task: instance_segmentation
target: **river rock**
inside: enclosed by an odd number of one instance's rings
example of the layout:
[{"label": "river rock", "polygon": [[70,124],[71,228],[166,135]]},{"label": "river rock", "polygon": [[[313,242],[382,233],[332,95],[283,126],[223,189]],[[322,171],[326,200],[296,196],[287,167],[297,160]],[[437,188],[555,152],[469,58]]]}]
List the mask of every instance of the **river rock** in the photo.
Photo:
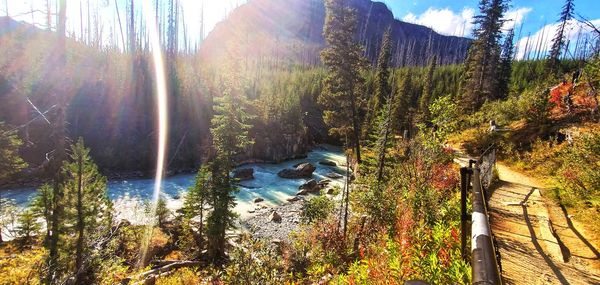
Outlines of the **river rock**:
[{"label": "river rock", "polygon": [[327,160],[322,160],[324,161],[320,161],[319,164],[329,166],[337,166],[337,163],[333,161]]},{"label": "river rock", "polygon": [[325,176],[332,179],[340,179],[344,177],[343,175],[333,172],[329,172],[331,173],[327,173]]},{"label": "river rock", "polygon": [[240,169],[237,169],[233,171],[233,177],[242,181],[254,179],[253,172],[254,174],[254,169],[252,168],[244,168]]},{"label": "river rock", "polygon": [[310,192],[306,189],[302,189],[300,190],[295,194],[298,195],[308,195],[309,193]]},{"label": "river rock", "polygon": [[279,172],[278,175],[279,177],[291,179],[306,178],[312,177],[312,173],[316,170],[316,167],[309,163],[301,163],[294,168],[292,169],[285,169]]},{"label": "river rock", "polygon": [[309,192],[318,192],[320,189],[320,185],[313,179],[310,180],[303,184],[298,188],[301,190],[306,190]]},{"label": "river rock", "polygon": [[286,200],[289,202],[295,202],[301,200],[301,198],[297,196],[293,196],[295,197],[291,197]]},{"label": "river rock", "polygon": [[254,199],[254,203],[259,203],[264,201],[264,199],[259,197]]},{"label": "river rock", "polygon": [[327,190],[327,194],[329,195],[333,195],[335,191],[335,189],[334,188],[330,188]]},{"label": "river rock", "polygon": [[269,220],[275,222],[279,223],[280,222],[282,221],[282,218],[280,214],[279,214],[275,211],[274,210],[270,216]]}]

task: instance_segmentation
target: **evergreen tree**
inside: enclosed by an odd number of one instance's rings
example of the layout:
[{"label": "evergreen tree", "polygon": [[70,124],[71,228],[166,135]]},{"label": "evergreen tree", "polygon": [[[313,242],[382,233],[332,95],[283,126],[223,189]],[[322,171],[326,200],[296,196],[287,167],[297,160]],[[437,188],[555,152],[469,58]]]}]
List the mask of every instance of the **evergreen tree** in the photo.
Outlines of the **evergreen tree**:
[{"label": "evergreen tree", "polygon": [[475,39],[470,47],[465,65],[465,82],[463,90],[462,100],[463,108],[469,112],[475,112],[487,100],[493,100],[498,98],[498,88],[497,73],[500,55],[500,46],[499,41],[501,37],[501,28],[504,22],[503,15],[507,9],[508,5],[506,0],[480,0],[479,8],[481,13],[475,17],[474,23],[476,27],[473,32]]},{"label": "evergreen tree", "polygon": [[379,54],[375,76],[375,94],[371,98],[363,126],[363,137],[368,137],[373,130],[373,117],[377,116],[383,106],[386,105],[386,101],[390,94],[391,87],[389,82],[390,72],[391,44],[391,28],[388,28],[383,36],[382,45]]},{"label": "evergreen tree", "polygon": [[437,65],[437,55],[434,55],[431,60],[426,72],[424,82],[423,91],[419,101],[419,110],[422,116],[421,121],[426,122],[430,120],[429,106],[433,92],[434,82],[434,75]]},{"label": "evergreen tree", "polygon": [[559,58],[565,43],[565,32],[568,21],[574,18],[574,0],[566,0],[561,13],[560,12],[559,25],[557,29],[555,37],[553,39],[548,61],[549,67],[554,70],[558,67],[559,63]]},{"label": "evergreen tree", "polygon": [[391,88],[389,83],[390,71],[391,47],[391,27],[386,30],[384,34],[380,51],[377,64],[376,77],[375,82],[376,86],[375,93],[377,100],[376,111],[386,104],[386,99],[390,96]]},{"label": "evergreen tree", "polygon": [[7,178],[11,175],[19,171],[28,165],[22,160],[18,154],[19,148],[22,143],[15,132],[8,129],[3,122],[0,121],[0,181]]},{"label": "evergreen tree", "polygon": [[33,209],[26,209],[19,214],[18,221],[18,225],[16,229],[17,235],[20,238],[21,246],[24,246],[30,244],[33,237],[37,235],[41,229],[41,225],[38,223],[37,218],[32,210]]},{"label": "evergreen tree", "polygon": [[156,209],[156,213],[155,211],[158,226],[160,227],[164,227],[166,223],[168,217],[171,213],[168,207],[167,206],[166,200],[162,197],[160,197],[157,202]]},{"label": "evergreen tree", "polygon": [[[53,136],[54,152],[52,160],[50,162],[49,172],[53,177],[53,187],[52,218],[50,236],[48,244],[48,251],[47,274],[44,281],[45,284],[57,283],[59,266],[58,262],[59,254],[59,243],[61,232],[61,221],[64,215],[62,201],[63,200],[61,168],[66,156],[66,114],[67,102],[62,85],[54,90],[57,105],[56,110],[56,116],[53,125]],[[58,15],[57,32],[58,36],[56,57],[58,65],[56,66],[57,74],[61,74],[66,64],[66,24],[67,0],[58,0]]]},{"label": "evergreen tree", "polygon": [[[213,186],[211,174],[211,166],[202,166],[197,173],[194,186],[190,187],[188,192],[185,197],[183,210],[186,218],[190,224],[194,224],[198,230],[194,237],[197,246],[200,252],[201,252],[204,247],[204,237],[205,207],[209,202],[211,190]],[[198,219],[197,225],[195,219]]]},{"label": "evergreen tree", "polygon": [[[235,159],[237,155],[253,142],[248,137],[248,131],[251,126],[245,123],[249,117],[245,110],[244,98],[234,93],[233,88],[227,87],[222,98],[216,98],[215,115],[211,121],[212,125],[211,132],[216,153],[211,165],[212,184],[209,203],[213,209],[207,220],[208,252],[210,258],[217,263],[224,254],[226,230],[233,227],[237,215],[231,210],[236,206],[234,194],[237,190],[230,175],[235,165]],[[228,86],[234,86],[233,82],[229,82]]]},{"label": "evergreen tree", "polygon": [[46,225],[46,231],[45,242],[48,242],[50,235],[52,212],[53,190],[51,186],[47,184],[45,184],[39,188],[36,195],[31,204],[31,208],[36,217],[43,218]]},{"label": "evergreen tree", "polygon": [[498,91],[501,99],[506,99],[509,94],[509,87],[511,78],[512,70],[512,63],[514,51],[514,47],[513,43],[514,37],[514,29],[510,29],[508,33],[502,46],[502,52],[499,66],[498,77]]},{"label": "evergreen tree", "polygon": [[324,87],[318,101],[325,107],[323,114],[325,123],[331,127],[330,133],[351,140],[347,143],[354,148],[357,162],[361,162],[360,147],[360,117],[359,108],[361,88],[363,84],[363,79],[360,74],[365,65],[362,47],[354,41],[357,22],[355,11],[346,6],[343,0],[325,0],[326,18],[324,28],[324,35],[327,45],[321,54],[322,61],[327,68],[328,72],[324,80]]},{"label": "evergreen tree", "polygon": [[393,119],[392,122],[392,132],[399,133],[404,130],[409,130],[412,126],[412,122],[413,112],[411,111],[412,91],[412,76],[409,74],[401,74],[400,81],[397,90],[397,94],[392,107],[392,111],[391,115]]},{"label": "evergreen tree", "polygon": [[[65,195],[63,201],[65,216],[61,224],[63,236],[61,250],[74,253],[75,261],[73,269],[75,273],[76,283],[84,282],[82,278],[90,278],[84,274],[89,270],[88,263],[93,247],[94,238],[112,225],[112,206],[107,195],[107,179],[100,174],[97,167],[89,156],[89,149],[85,148],[83,140],[81,138],[71,147],[70,162],[65,164],[62,169],[63,176],[65,180],[61,187]],[[69,262],[65,260],[68,269]]]}]

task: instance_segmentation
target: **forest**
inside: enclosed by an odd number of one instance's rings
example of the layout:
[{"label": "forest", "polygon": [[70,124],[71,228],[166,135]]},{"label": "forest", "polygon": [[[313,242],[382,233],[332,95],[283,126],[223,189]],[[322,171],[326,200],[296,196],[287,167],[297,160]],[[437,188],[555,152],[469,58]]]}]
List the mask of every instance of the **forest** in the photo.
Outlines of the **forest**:
[{"label": "forest", "polygon": [[[0,284],[399,284],[420,279],[431,284],[472,284],[471,264],[461,249],[461,166],[456,161],[463,156],[477,157],[494,145],[499,163],[548,184],[541,194],[585,226],[586,235],[594,246],[600,238],[597,219],[600,208],[600,118],[598,98],[600,79],[600,28],[576,12],[575,0],[566,0],[557,20],[558,28],[545,36],[553,39],[548,53],[538,51],[542,41],[519,46],[520,28],[502,29],[511,0],[480,0],[473,22],[474,30],[470,38],[431,36],[402,41],[398,23],[382,26],[371,25],[356,1],[333,0],[315,1],[286,0],[293,4],[323,5],[322,50],[314,41],[276,35],[276,41],[247,27],[243,32],[262,40],[238,46],[223,23],[210,34],[189,29],[179,0],[116,1],[116,26],[104,27],[88,1],[46,0],[46,28],[12,20],[9,13],[0,19],[0,190],[0,231]],[[252,209],[240,214],[241,195],[264,192],[267,186],[247,183],[260,180],[265,168],[291,166],[277,173],[279,179],[293,179],[294,192],[273,205],[267,196],[252,196]],[[155,191],[140,203],[137,220],[123,218],[123,205],[108,189],[118,181],[143,180]],[[160,192],[164,180],[186,174],[190,185],[174,198]],[[67,9],[71,5],[88,16],[74,32],[67,29]],[[259,10],[270,1],[251,0],[229,16],[235,28],[244,11]],[[567,41],[568,25],[574,21],[592,30],[574,43]],[[26,204],[3,196],[25,188],[35,188]],[[274,232],[279,228],[291,229],[289,234],[258,234],[258,229]],[[599,281],[597,270],[583,283]],[[495,187],[502,187],[501,174],[495,173]],[[308,163],[315,151],[325,155]],[[247,48],[263,43],[260,53]],[[165,105],[160,100],[162,79],[165,97]],[[272,181],[270,187],[285,187]],[[109,38],[100,29],[109,29]]]}]

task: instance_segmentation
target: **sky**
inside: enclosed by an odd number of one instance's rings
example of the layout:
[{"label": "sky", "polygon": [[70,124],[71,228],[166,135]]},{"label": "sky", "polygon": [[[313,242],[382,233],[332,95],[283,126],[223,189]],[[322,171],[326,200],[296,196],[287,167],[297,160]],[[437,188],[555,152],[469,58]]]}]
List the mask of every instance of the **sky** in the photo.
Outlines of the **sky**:
[{"label": "sky", "polygon": [[[397,19],[408,22],[415,23],[427,26],[444,35],[471,36],[473,27],[472,22],[472,17],[478,13],[478,0],[377,0],[386,4],[392,11]],[[541,51],[548,50],[556,28],[556,23],[565,1],[561,0],[513,0],[510,5],[509,9],[505,15],[505,19],[510,20],[503,27],[506,31],[514,26],[517,49],[517,58],[521,58],[524,52],[524,48],[529,37],[530,42],[536,42],[544,34]],[[600,26],[600,2],[596,0],[575,0],[575,12],[580,15],[592,21],[596,26]],[[584,33],[591,29],[572,22],[567,34],[570,41],[574,43],[580,30]]]},{"label": "sky", "polygon": [[[478,12],[478,0],[376,0],[386,3],[397,19],[430,27],[443,35],[471,36],[473,27],[472,19]],[[515,28],[517,46],[523,47],[529,38],[530,42],[537,42],[543,31],[546,35],[543,40],[542,50],[547,50],[549,46],[556,27],[556,22],[565,0],[513,0],[505,16],[508,21],[503,29]],[[230,11],[246,2],[246,0],[180,0],[187,25],[188,31],[200,31],[200,11],[204,10],[205,35],[209,33],[216,24],[226,18]],[[86,8],[88,1],[93,8],[96,4],[101,12],[100,21],[104,23],[105,27],[114,26],[117,20],[115,10],[115,2],[123,14],[127,0],[68,0],[68,29],[72,31],[79,31],[80,27],[79,16],[79,4],[83,4],[82,16],[87,19]],[[0,0],[0,15],[5,15],[8,6],[8,14],[19,20],[36,23],[40,26],[44,26],[46,22],[45,10],[46,0]],[[592,21],[595,25],[600,26],[600,17],[599,0],[575,0],[575,7],[576,13]],[[570,40],[574,42],[580,30],[586,32],[590,29],[573,24],[568,31]],[[111,33],[106,27],[103,31],[105,38]],[[33,14],[28,13],[32,8],[40,11]],[[135,0],[139,5],[142,1],[153,2],[153,0]],[[196,41],[200,38],[199,34],[191,37]],[[518,52],[523,53],[523,48],[517,48]]]},{"label": "sky", "polygon": [[[200,31],[202,10],[204,10],[204,16],[205,34],[209,33],[217,23],[225,19],[232,10],[246,2],[246,0],[180,0],[183,15],[189,31]],[[108,38],[110,32],[108,27],[116,26],[118,20],[115,6],[118,7],[123,18],[128,0],[67,0],[67,29],[76,33],[79,33],[81,27],[80,22],[80,3],[82,7],[81,14],[85,20],[83,24],[85,31],[87,28],[87,6],[89,1],[92,10],[91,15],[94,19],[94,7],[99,7],[100,20],[104,27],[103,32],[105,38]],[[8,6],[8,15],[20,21],[32,22],[42,28],[47,27],[46,4],[46,0],[0,0],[0,16],[6,16],[6,11]],[[150,7],[154,7],[155,0],[134,0],[134,5],[140,9],[143,1],[150,3]],[[52,6],[52,10],[56,11],[56,4],[57,0],[50,0]],[[199,40],[200,35],[192,36],[195,40]],[[163,4],[168,0],[162,0]],[[35,13],[31,14],[32,9]]]}]

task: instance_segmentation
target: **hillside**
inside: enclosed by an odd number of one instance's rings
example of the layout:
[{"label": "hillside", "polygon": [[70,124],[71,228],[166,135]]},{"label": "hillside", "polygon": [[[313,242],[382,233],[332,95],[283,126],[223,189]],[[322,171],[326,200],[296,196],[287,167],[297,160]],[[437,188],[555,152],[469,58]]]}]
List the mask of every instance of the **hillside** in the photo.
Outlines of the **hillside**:
[{"label": "hillside", "polygon": [[[325,16],[325,9],[323,0],[252,0],[233,11],[228,19],[218,24],[205,40],[201,48],[201,56],[206,62],[219,63],[231,56],[240,58],[246,67],[271,61],[280,62],[296,62],[312,65],[320,64],[319,54],[326,44],[322,34]],[[356,10],[358,23],[356,37],[365,47],[366,56],[372,63],[376,60],[383,35],[387,27],[392,27],[393,65],[402,66],[425,65],[430,56],[437,55],[441,64],[461,63],[464,59],[471,39],[441,35],[426,27],[397,20],[385,4],[368,0],[350,0],[348,4]]]}]

